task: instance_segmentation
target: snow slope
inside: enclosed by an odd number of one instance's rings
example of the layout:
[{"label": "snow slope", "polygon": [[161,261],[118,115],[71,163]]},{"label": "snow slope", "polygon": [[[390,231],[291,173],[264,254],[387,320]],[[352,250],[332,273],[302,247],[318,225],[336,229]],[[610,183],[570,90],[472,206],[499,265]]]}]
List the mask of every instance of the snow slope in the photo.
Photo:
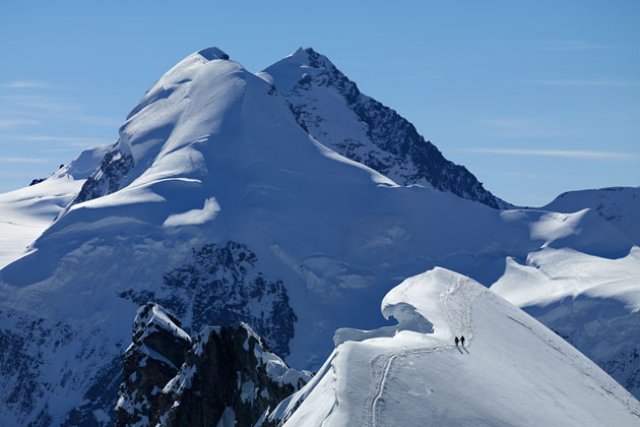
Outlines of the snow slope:
[{"label": "snow slope", "polygon": [[0,269],[21,256],[27,251],[30,244],[35,241],[75,197],[87,178],[94,170],[106,152],[107,147],[95,147],[84,151],[73,162],[61,168],[45,180],[37,184],[6,193],[0,194]]},{"label": "snow slope", "polygon": [[634,246],[627,256],[619,259],[608,259],[578,252],[568,249],[546,249],[531,253],[523,264],[508,257],[505,274],[491,286],[492,290],[514,304],[524,309],[566,339],[589,358],[607,370],[611,375],[636,396],[640,396],[640,331],[637,327],[640,323],[640,248]]},{"label": "snow slope", "polygon": [[300,125],[287,100],[264,73],[253,74],[215,47],[190,55],[165,74],[145,95],[120,130],[120,137],[59,219],[36,240],[30,253],[0,270],[0,376],[0,425],[37,423],[72,426],[71,419],[86,419],[95,424],[108,424],[120,379],[120,355],[129,344],[129,322],[139,306],[155,300],[181,318],[186,332],[193,335],[203,325],[246,321],[295,368],[317,368],[331,351],[334,331],[344,324],[373,329],[383,323],[372,307],[401,279],[435,266],[454,269],[489,286],[503,274],[506,256],[521,260],[542,248],[564,248],[609,259],[626,257],[633,244],[612,225],[590,209],[563,215],[539,210],[501,210],[425,186],[401,186],[393,180],[326,147]]},{"label": "snow slope", "polygon": [[587,208],[594,210],[617,227],[620,231],[631,239],[636,245],[640,245],[640,187],[614,187],[608,188],[573,191],[563,193],[542,209],[559,212],[574,212]]},{"label": "snow slope", "polygon": [[361,93],[355,83],[348,79],[329,59],[310,48],[300,50],[270,66],[260,75],[268,79],[286,99],[300,126],[324,145],[347,157],[370,167],[402,185],[418,184],[453,193],[461,197],[479,202],[494,208],[504,209],[511,206],[488,191],[466,168],[448,161],[433,144],[422,137],[411,123],[389,108],[372,98]]},{"label": "snow slope", "polygon": [[[382,312],[385,318],[395,317],[399,324],[371,331],[343,329],[336,332],[336,349],[309,384],[279,405],[271,416],[272,420],[286,420],[285,426],[478,426],[516,425],[521,426],[559,425],[566,426],[637,426],[640,422],[640,406],[638,401],[592,362],[540,323],[471,279],[444,269],[438,268],[405,280],[386,295],[382,302]],[[466,346],[457,347],[453,344],[454,336],[465,335]]]}]

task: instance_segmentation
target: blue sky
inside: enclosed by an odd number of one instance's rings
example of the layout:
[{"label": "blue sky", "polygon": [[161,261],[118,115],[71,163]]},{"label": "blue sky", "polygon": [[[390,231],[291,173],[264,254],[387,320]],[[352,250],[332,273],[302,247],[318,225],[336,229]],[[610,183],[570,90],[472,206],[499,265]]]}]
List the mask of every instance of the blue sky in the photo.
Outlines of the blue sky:
[{"label": "blue sky", "polygon": [[636,1],[430,1],[216,2],[112,1],[4,2],[0,8],[0,192],[26,185],[32,178],[47,176],[61,164],[70,162],[84,146],[115,142],[119,125],[148,87],[175,63],[192,52],[215,44],[252,71],[258,71],[302,46],[311,46],[328,57],[366,92],[412,121],[423,135],[437,145],[449,159],[467,166],[492,192],[515,204],[542,205],[565,190],[622,185],[640,186],[640,2]]}]

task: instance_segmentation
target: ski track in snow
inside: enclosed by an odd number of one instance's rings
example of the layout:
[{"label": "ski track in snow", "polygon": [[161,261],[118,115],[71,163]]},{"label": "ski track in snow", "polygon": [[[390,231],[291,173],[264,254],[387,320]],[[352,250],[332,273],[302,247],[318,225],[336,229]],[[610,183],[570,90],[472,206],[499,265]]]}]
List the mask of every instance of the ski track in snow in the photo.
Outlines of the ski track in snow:
[{"label": "ski track in snow", "polygon": [[334,397],[334,401],[332,405],[332,406],[324,419],[321,424],[320,427],[324,427],[326,423],[333,413],[334,411],[338,406],[339,405],[337,396],[338,394],[336,390],[336,379],[337,377],[334,364],[331,366],[332,372],[333,385]]},{"label": "ski track in snow", "polygon": [[[473,300],[483,291],[474,287],[462,286],[458,281],[449,287],[447,292],[440,295],[440,302],[449,321],[451,332],[455,335],[465,335],[465,341],[469,346],[473,335],[473,331],[471,325],[471,307]],[[439,351],[451,350],[458,347],[454,345],[448,345],[398,352],[379,356],[384,360],[384,368],[381,373],[381,379],[376,390],[375,396],[372,400],[370,407],[370,414],[369,425],[373,427],[378,426],[378,418],[379,404],[384,402],[383,394],[388,376],[396,359],[400,357],[408,357],[421,354],[433,353]],[[372,366],[376,364],[374,359]],[[373,368],[374,372],[377,370]]]}]

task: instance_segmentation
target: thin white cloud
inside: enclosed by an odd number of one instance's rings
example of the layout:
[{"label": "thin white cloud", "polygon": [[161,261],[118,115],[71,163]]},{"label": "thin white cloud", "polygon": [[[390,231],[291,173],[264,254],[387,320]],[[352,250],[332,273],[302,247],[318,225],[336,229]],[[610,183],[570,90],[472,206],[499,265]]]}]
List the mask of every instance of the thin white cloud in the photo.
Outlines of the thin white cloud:
[{"label": "thin white cloud", "polygon": [[35,114],[40,114],[44,113],[49,114],[77,114],[82,112],[81,106],[63,99],[39,94],[11,94],[0,97],[0,101],[4,101],[8,107],[14,109],[18,108],[23,109],[27,109],[26,112],[31,112]]},{"label": "thin white cloud", "polygon": [[29,164],[44,163],[46,162],[46,159],[39,158],[19,157],[0,157],[0,163],[25,163]]},{"label": "thin white cloud", "polygon": [[24,126],[37,125],[41,122],[33,119],[0,119],[0,128],[12,128]]},{"label": "thin white cloud", "polygon": [[511,138],[539,138],[562,137],[568,137],[576,133],[574,130],[562,127],[555,124],[546,123],[541,121],[527,118],[509,117],[498,117],[494,118],[480,120],[480,123],[490,128],[499,136]]},{"label": "thin white cloud", "polygon": [[460,151],[471,153],[493,154],[502,155],[530,156],[547,157],[553,157],[577,159],[594,159],[629,160],[640,159],[640,153],[611,151],[568,150],[540,149],[506,148],[468,148]]},{"label": "thin white cloud", "polygon": [[105,126],[112,127],[116,129],[124,123],[124,120],[111,117],[92,115],[82,114],[75,117],[75,119],[81,122],[101,126]]},{"label": "thin white cloud", "polygon": [[30,142],[49,142],[60,143],[77,146],[87,146],[92,144],[96,145],[112,143],[114,141],[104,138],[68,136],[52,135],[14,134],[0,134],[0,143],[5,142],[19,141]]},{"label": "thin white cloud", "polygon": [[486,176],[509,177],[533,179],[540,177],[537,173],[527,172],[517,172],[507,171],[493,170],[489,170],[482,173],[485,177]]},{"label": "thin white cloud", "polygon": [[47,95],[28,93],[30,94],[9,94],[0,96],[0,114],[19,114],[23,116],[29,116],[40,119],[43,123],[54,119],[87,124],[117,128],[123,123],[123,119],[92,114],[87,113],[85,107],[72,99],[68,99]]},{"label": "thin white cloud", "polygon": [[606,50],[619,49],[622,47],[603,43],[580,41],[549,41],[542,44],[545,49],[554,50]]},{"label": "thin white cloud", "polygon": [[49,88],[50,86],[49,84],[43,81],[29,80],[15,80],[17,81],[12,81],[1,84],[2,88],[15,89],[38,89]]},{"label": "thin white cloud", "polygon": [[545,86],[584,86],[617,87],[623,87],[640,86],[640,80],[628,79],[585,79],[578,78],[574,79],[538,79],[524,80],[529,84]]},{"label": "thin white cloud", "polygon": [[502,45],[533,49],[565,51],[581,51],[604,50],[615,50],[626,49],[626,47],[617,45],[589,41],[567,40],[510,40],[500,42]]}]

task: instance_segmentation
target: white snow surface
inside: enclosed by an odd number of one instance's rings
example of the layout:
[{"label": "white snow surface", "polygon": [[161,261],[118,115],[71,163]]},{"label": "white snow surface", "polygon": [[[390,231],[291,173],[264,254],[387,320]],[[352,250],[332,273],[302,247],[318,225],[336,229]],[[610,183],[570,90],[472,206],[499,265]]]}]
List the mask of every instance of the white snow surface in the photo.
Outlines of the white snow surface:
[{"label": "white snow surface", "polygon": [[637,380],[640,364],[637,347],[640,339],[640,250],[637,246],[631,249],[627,256],[617,259],[609,259],[586,254],[567,248],[558,249],[548,248],[529,254],[523,263],[508,257],[505,273],[491,286],[491,290],[524,309],[569,341],[593,361],[608,368],[609,373],[637,397],[640,393],[640,384]]},{"label": "white snow surface", "polygon": [[[56,426],[68,411],[85,401],[84,392],[102,367],[115,360],[130,341],[130,324],[139,305],[121,296],[124,291],[159,292],[166,272],[191,260],[192,251],[206,244],[231,240],[247,245],[256,255],[258,268],[269,281],[283,280],[297,320],[287,362],[297,368],[317,368],[333,347],[332,338],[336,329],[346,324],[371,329],[384,324],[373,309],[395,282],[438,265],[456,270],[489,286],[503,274],[506,256],[521,260],[541,249],[567,249],[613,261],[628,256],[633,245],[629,239],[592,209],[569,215],[522,209],[501,211],[422,186],[402,187],[369,168],[346,159],[319,143],[298,125],[286,101],[263,75],[257,76],[214,49],[192,54],[175,66],[150,89],[122,126],[118,148],[136,161],[116,192],[72,206],[42,234],[53,219],[49,212],[20,244],[28,244],[41,232],[28,254],[0,269],[0,326],[21,335],[25,325],[34,322],[52,332],[42,344],[29,338],[20,357],[41,357],[39,364],[27,364],[37,386],[32,409],[25,416],[13,405],[0,406],[0,425],[28,424],[47,405]],[[433,313],[417,316],[401,304],[393,311],[408,329],[397,336],[421,335],[433,340],[440,337]],[[1,210],[19,218],[37,198],[37,186],[25,190],[31,198],[11,193]],[[7,394],[22,387],[18,373],[5,379],[0,402],[8,402]],[[54,214],[62,210],[76,190],[67,188]],[[25,251],[22,247],[3,258],[10,261]],[[427,335],[426,318],[437,327],[434,334]],[[27,200],[21,211],[17,200]]]},{"label": "white snow surface", "polygon": [[108,146],[99,146],[85,150],[73,161],[68,165],[62,167],[43,182],[6,193],[0,194],[0,269],[15,260],[27,252],[31,244],[50,226],[77,194],[85,181],[97,166],[106,153]]},{"label": "white snow surface", "polygon": [[172,227],[190,225],[196,225],[205,223],[205,222],[213,220],[220,209],[214,198],[205,199],[203,209],[193,209],[183,213],[175,214],[171,215],[164,221],[163,225],[166,227]]},{"label": "white snow surface", "polygon": [[[574,426],[637,426],[640,422],[640,406],[638,401],[592,362],[533,318],[469,278],[441,268],[437,268],[404,281],[388,293],[381,304],[384,317],[399,315],[398,325],[368,332],[367,339],[341,342],[309,384],[279,405],[271,415],[271,419],[286,419],[285,426],[307,427],[324,426],[534,426],[551,425]],[[432,332],[416,331],[413,326],[420,322],[434,326]],[[466,337],[466,346],[455,347],[454,336]],[[357,335],[364,331],[337,331],[344,337],[350,332]],[[390,327],[397,330],[389,335]]]},{"label": "white snow surface", "polygon": [[640,248],[634,246],[626,257],[615,259],[609,259],[586,254],[566,248],[560,249],[547,248],[529,254],[524,265],[508,257],[505,274],[491,286],[492,290],[519,307],[544,306],[568,298],[575,299],[582,296],[594,298],[609,298],[616,299],[625,304],[631,312],[640,311]]},{"label": "white snow surface", "polygon": [[[309,61],[308,53],[301,48],[292,54],[269,67],[259,75],[274,83],[279,91],[286,96],[289,101],[296,105],[301,104],[310,109],[317,117],[316,124],[309,127],[309,132],[329,148],[342,144],[356,143],[357,147],[353,152],[361,158],[372,157],[385,160],[389,155],[373,144],[367,133],[367,127],[348,105],[344,97],[339,94],[337,90],[326,84],[326,68],[314,68],[307,65]],[[388,180],[402,179],[416,171],[399,163],[388,172]],[[295,85],[301,80],[301,75],[314,79],[315,90],[300,93],[294,90]],[[423,179],[417,184],[432,187],[427,181]],[[370,99],[363,94],[363,99]]]},{"label": "white snow surface", "polygon": [[542,209],[564,213],[575,212],[587,208],[594,210],[614,225],[633,241],[636,245],[640,245],[640,187],[613,187],[607,188],[564,192]]},{"label": "white snow surface", "polygon": [[175,336],[178,339],[191,343],[191,337],[180,327],[173,321],[172,321],[161,306],[154,305],[146,316],[142,316],[141,313],[144,307],[141,307],[138,311],[137,319],[145,325],[137,325],[135,326],[144,330],[143,335],[137,339],[141,341],[147,336],[160,330]]}]

